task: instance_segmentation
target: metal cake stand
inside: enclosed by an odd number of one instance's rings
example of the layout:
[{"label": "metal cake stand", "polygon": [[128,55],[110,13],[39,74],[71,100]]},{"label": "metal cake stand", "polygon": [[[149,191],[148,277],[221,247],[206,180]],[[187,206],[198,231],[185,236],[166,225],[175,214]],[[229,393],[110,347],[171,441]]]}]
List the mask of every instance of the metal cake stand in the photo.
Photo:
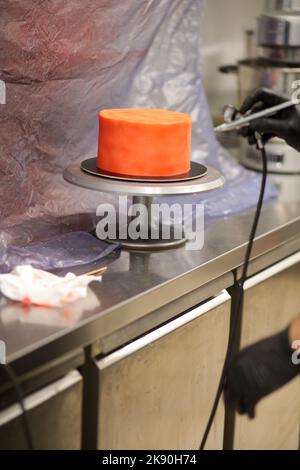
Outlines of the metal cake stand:
[{"label": "metal cake stand", "polygon": [[[186,179],[179,181],[150,181],[144,180],[140,182],[127,179],[119,179],[108,176],[104,176],[96,171],[96,159],[89,159],[81,164],[73,164],[66,168],[63,173],[64,179],[70,183],[83,188],[100,192],[115,193],[121,195],[133,196],[133,204],[142,204],[148,208],[148,227],[151,227],[151,208],[154,197],[163,196],[173,196],[204,193],[220,188],[224,183],[224,178],[215,168],[199,166],[199,178],[195,177],[195,163],[194,170],[193,179]],[[172,230],[168,239],[163,239],[160,235],[159,239],[152,239],[149,232],[149,237],[145,240],[133,240],[128,235],[126,239],[113,239],[105,240],[114,243],[119,243],[124,247],[133,250],[155,250],[172,248],[183,245],[187,240],[182,227],[181,235],[178,239],[178,231]],[[82,168],[87,161],[90,167],[91,160],[94,160],[95,168],[94,172],[82,170]],[[162,229],[158,233],[163,234]]]}]

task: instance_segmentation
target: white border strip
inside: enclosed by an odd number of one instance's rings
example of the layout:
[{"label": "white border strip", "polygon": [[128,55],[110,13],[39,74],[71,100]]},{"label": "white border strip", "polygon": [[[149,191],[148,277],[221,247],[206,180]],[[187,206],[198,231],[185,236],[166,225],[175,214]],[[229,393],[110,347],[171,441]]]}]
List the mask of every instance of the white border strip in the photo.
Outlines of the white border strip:
[{"label": "white border strip", "polygon": [[220,294],[209,301],[187,312],[187,313],[138,339],[111,354],[99,360],[97,364],[100,370],[102,370],[110,366],[131,355],[141,349],[174,331],[203,315],[215,308],[230,300],[231,298],[227,291],[223,290]]},{"label": "white border strip", "polygon": [[[300,262],[300,252],[297,253],[285,259],[266,269],[260,273],[250,278],[245,282],[244,287],[244,291],[255,286],[272,277],[293,266]],[[299,281],[300,283],[300,278]]]},{"label": "white border strip", "polygon": [[[25,408],[29,411],[33,409],[66,390],[81,381],[83,380],[80,374],[77,370],[73,370],[64,377],[55,382],[50,384],[38,391],[33,393],[25,398],[24,401]],[[0,412],[0,427],[19,417],[22,413],[21,407],[18,403],[14,403]]]}]

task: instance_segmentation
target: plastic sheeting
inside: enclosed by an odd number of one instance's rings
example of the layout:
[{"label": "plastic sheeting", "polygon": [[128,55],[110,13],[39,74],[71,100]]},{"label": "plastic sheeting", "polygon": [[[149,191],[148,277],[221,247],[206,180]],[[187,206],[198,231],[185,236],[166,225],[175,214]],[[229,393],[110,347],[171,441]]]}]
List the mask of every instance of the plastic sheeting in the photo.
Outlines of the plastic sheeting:
[{"label": "plastic sheeting", "polygon": [[[94,210],[97,204],[110,196],[76,188],[63,181],[61,172],[68,164],[96,155],[98,126],[97,113],[101,108],[126,107],[161,107],[191,113],[193,120],[193,159],[219,167],[227,179],[225,188],[200,199],[205,199],[207,215],[216,216],[240,211],[256,203],[260,177],[235,164],[220,146],[215,138],[201,78],[201,24],[204,13],[204,0],[0,0],[0,79],[6,83],[6,105],[0,105],[0,184],[1,226],[8,226],[35,217],[53,217]],[[268,187],[267,198],[275,195],[273,188]]]},{"label": "plastic sheeting", "polygon": [[49,238],[49,240],[41,241],[29,244],[26,247],[12,246],[0,250],[0,273],[9,273],[16,267],[22,265],[30,265],[35,268],[47,271],[50,270],[61,269],[97,262],[114,252],[119,250],[119,245],[106,243],[100,240],[88,233],[79,231],[72,232]]}]

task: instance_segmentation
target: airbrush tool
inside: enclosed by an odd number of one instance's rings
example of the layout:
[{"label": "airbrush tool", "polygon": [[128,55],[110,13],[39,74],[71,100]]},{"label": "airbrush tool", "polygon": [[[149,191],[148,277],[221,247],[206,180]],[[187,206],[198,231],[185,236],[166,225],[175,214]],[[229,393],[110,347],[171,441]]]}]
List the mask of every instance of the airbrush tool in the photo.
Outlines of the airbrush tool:
[{"label": "airbrush tool", "polygon": [[300,105],[300,99],[292,99],[292,100],[284,102],[280,104],[263,110],[255,113],[248,112],[243,116],[239,113],[237,109],[230,105],[225,106],[223,111],[223,115],[225,123],[218,126],[213,130],[217,133],[230,132],[228,131],[237,130],[250,125],[252,121],[274,115],[283,110],[296,105]]}]

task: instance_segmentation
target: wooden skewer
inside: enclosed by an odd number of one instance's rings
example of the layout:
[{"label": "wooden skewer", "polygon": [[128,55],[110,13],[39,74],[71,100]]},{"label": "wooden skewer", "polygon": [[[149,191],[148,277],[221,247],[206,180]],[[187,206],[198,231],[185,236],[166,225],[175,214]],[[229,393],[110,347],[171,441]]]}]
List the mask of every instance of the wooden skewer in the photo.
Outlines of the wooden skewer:
[{"label": "wooden skewer", "polygon": [[81,274],[84,275],[88,276],[98,274],[102,274],[107,271],[107,267],[100,267],[102,268],[98,268],[94,270]]},{"label": "wooden skewer", "polygon": [[[107,271],[107,267],[102,267],[82,274],[76,275],[76,279],[77,277],[86,276],[90,276],[96,274],[102,274]],[[73,278],[66,281],[64,282],[73,282],[75,278]],[[58,281],[59,284],[62,281]]]}]

